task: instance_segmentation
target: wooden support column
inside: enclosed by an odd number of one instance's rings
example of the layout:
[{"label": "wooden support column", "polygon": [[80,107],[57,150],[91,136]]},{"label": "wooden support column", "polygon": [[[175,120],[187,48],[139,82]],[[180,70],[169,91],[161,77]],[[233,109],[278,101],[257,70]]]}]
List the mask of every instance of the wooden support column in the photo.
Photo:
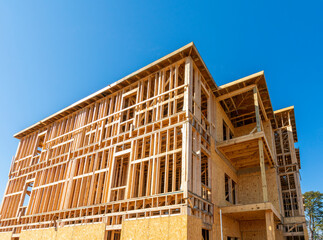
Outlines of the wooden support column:
[{"label": "wooden support column", "polygon": [[[186,198],[189,190],[191,191],[192,165],[192,126],[189,122],[183,123],[182,134],[182,164],[182,188],[184,192],[184,198]],[[186,119],[189,120],[190,113],[192,110],[192,99],[191,101],[192,91],[193,65],[191,57],[187,57],[185,64],[185,74],[184,78],[187,85],[185,88],[184,99],[183,109],[186,113]]]},{"label": "wooden support column", "polygon": [[[215,103],[215,101],[213,98],[214,96],[210,90],[208,93],[209,96],[208,97],[207,104],[208,102],[207,109],[207,116],[209,123],[209,130],[210,136],[215,136],[215,134],[212,130],[216,128],[211,126],[215,123],[213,116],[213,111],[212,112],[213,106],[213,99]],[[209,186],[212,190],[212,161],[211,156],[208,156],[208,188]],[[200,77],[199,81],[201,81],[201,74]],[[214,111],[215,114],[217,112],[215,111]],[[211,195],[210,198],[212,195],[211,193]],[[211,200],[213,199],[208,199]]]},{"label": "wooden support column", "polygon": [[255,108],[256,122],[257,132],[260,132],[261,130],[261,124],[260,120],[261,121],[259,109],[259,104],[258,99],[257,88],[255,87],[254,86],[253,91],[254,102]]},{"label": "wooden support column", "polygon": [[[114,173],[115,175],[115,163],[116,165],[115,161],[116,157],[115,156],[116,150],[116,146],[113,147],[113,152],[111,164],[109,170],[110,174],[109,172],[109,184],[108,193],[108,197],[107,199],[109,203],[111,200],[111,189],[113,185],[112,184],[114,177],[115,179]],[[130,164],[129,162],[129,166],[130,168]]]},{"label": "wooden support column", "polygon": [[[259,152],[260,167],[261,173],[262,186],[263,196],[263,200],[264,202],[268,202],[268,195],[266,179],[265,167],[264,156],[263,142],[261,138],[258,140]],[[254,103],[255,107],[256,122],[257,132],[260,132],[261,130],[261,119],[259,109],[258,96],[256,87],[254,87],[253,90]]]},{"label": "wooden support column", "polygon": [[127,164],[129,164],[127,174],[127,180],[125,192],[125,199],[127,199],[131,198],[131,191],[133,183],[131,181],[131,169],[132,169],[134,165],[131,164],[131,163],[134,159],[135,158],[133,154],[134,151],[132,150],[135,148],[134,143],[134,141],[131,141],[131,150],[129,159],[129,163]]},{"label": "wooden support column", "polygon": [[65,196],[65,197],[64,201],[61,202],[61,206],[60,210],[69,208],[69,203],[70,203],[72,187],[73,179],[75,171],[76,165],[76,160],[74,159],[69,161],[69,167],[70,171],[68,173],[68,177],[65,179],[68,179],[65,183],[63,196]]},{"label": "wooden support column", "polygon": [[262,139],[260,139],[258,140],[259,150],[260,167],[261,173],[262,188],[263,192],[263,200],[264,202],[268,202],[268,195],[266,179],[265,167],[264,158],[263,142]]},{"label": "wooden support column", "polygon": [[202,187],[201,184],[201,158],[200,139],[200,135],[197,131],[193,131],[193,135],[192,140],[193,149],[192,149],[196,154],[195,153],[193,157],[192,155],[192,171],[191,169],[192,174],[192,178],[193,192],[200,196],[201,194]]},{"label": "wooden support column", "polygon": [[[200,134],[196,129],[192,134],[193,148],[192,150],[197,154],[191,158],[193,162],[192,165],[193,167],[192,172],[193,172],[192,176],[193,180],[192,182],[193,186],[193,192],[200,196],[202,188],[201,183],[201,138]],[[192,92],[192,96],[193,94],[195,101],[191,103],[194,104],[194,115],[197,119],[197,121],[201,122],[201,79],[199,79],[199,73],[197,69],[195,69],[194,76],[194,78],[192,82],[192,86],[194,83],[194,92]]]},{"label": "wooden support column", "polygon": [[275,229],[274,216],[272,211],[270,210],[266,210],[265,216],[266,222],[266,226],[267,240],[275,240]]}]

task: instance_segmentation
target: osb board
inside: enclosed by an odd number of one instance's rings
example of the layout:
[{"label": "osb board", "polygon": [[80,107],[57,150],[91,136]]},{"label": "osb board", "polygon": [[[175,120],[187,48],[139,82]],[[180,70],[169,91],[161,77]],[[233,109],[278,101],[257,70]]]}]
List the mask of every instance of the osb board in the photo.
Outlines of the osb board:
[{"label": "osb board", "polygon": [[96,224],[82,225],[70,227],[67,227],[59,228],[57,232],[57,240],[64,239],[78,240],[85,239],[89,239],[102,240],[104,239],[105,229],[105,224],[101,223],[103,224]]},{"label": "osb board", "polygon": [[57,233],[54,228],[49,228],[51,229],[47,229],[31,230],[23,231],[20,233],[20,237],[19,240],[54,240],[58,239],[56,237]]},{"label": "osb board", "polygon": [[[255,173],[245,174],[239,176],[238,191],[238,204],[245,204],[258,203],[263,202],[262,189],[262,185],[260,171],[259,171]],[[268,187],[271,185],[267,183]]]},{"label": "osb board", "polygon": [[237,221],[233,219],[223,216],[222,217],[222,223],[224,239],[226,239],[228,237],[235,237],[240,238],[241,236],[240,234],[239,221]]},{"label": "osb board", "polygon": [[11,240],[12,232],[1,232],[0,235],[0,240]]},{"label": "osb board", "polygon": [[235,135],[233,136],[238,137],[250,134],[251,131],[256,127],[256,123],[253,123],[239,127],[235,128],[235,133],[234,131]]},{"label": "osb board", "polygon": [[262,240],[267,239],[266,232],[258,231],[255,231],[251,232],[242,232],[242,239],[245,240]]},{"label": "osb board", "polygon": [[266,226],[265,220],[258,220],[254,221],[242,221],[240,222],[240,226],[242,238],[244,240],[262,240],[267,239]]},{"label": "osb board", "polygon": [[276,170],[275,168],[271,168],[266,170],[267,187],[268,191],[268,199],[273,205],[278,212],[281,213],[281,210],[279,200],[279,194],[278,190],[277,175]]},{"label": "osb board", "polygon": [[211,159],[212,163],[211,168],[211,174],[212,178],[211,182],[212,186],[212,201],[215,205],[220,206],[232,205],[225,200],[225,174],[226,174],[231,178],[237,183],[238,183],[238,178],[235,172],[228,165],[218,154],[214,149],[215,149],[215,145],[213,139],[211,139]]},{"label": "osb board", "polygon": [[[257,172],[247,174],[243,174],[239,175],[238,190],[238,204],[245,204],[258,203],[263,202],[262,193],[262,184],[261,179],[260,170]],[[278,193],[278,187],[277,182],[276,173],[274,168],[270,168],[266,170],[266,175],[268,195],[268,200],[272,203],[276,210],[280,212],[279,198]]]},{"label": "osb board", "polygon": [[187,227],[188,225],[187,232],[187,239],[192,240],[198,240],[202,239],[202,223],[201,219],[193,216],[187,216],[187,222],[188,220]]},{"label": "osb board", "polygon": [[250,221],[240,221],[240,229],[242,232],[257,231],[266,231],[266,224],[265,220],[254,220]]},{"label": "osb board", "polygon": [[105,224],[93,224],[59,228],[56,232],[54,228],[46,229],[34,230],[26,231],[22,231],[20,235],[20,240],[80,240],[84,239],[95,240],[103,240],[105,233]]},{"label": "osb board", "polygon": [[175,240],[180,239],[201,239],[201,220],[194,217],[183,215],[174,216],[160,217],[123,221],[122,225],[121,238],[123,240],[144,240],[149,239],[156,240],[171,239]]},{"label": "osb board", "polygon": [[274,141],[273,136],[273,130],[271,124],[271,122],[269,121],[265,122],[263,122],[264,132],[267,139],[267,141],[272,152],[274,152],[274,148],[275,146],[273,145]]},{"label": "osb board", "polygon": [[[239,221],[236,220],[226,216],[222,215],[222,229],[224,238],[225,240],[227,236],[234,237],[241,239],[241,235],[240,230]],[[215,240],[216,239],[220,239],[221,234],[221,230],[220,217],[219,208],[215,207],[214,210],[214,222],[212,226],[212,235]],[[214,237],[215,235],[216,237],[215,239]]]},{"label": "osb board", "polygon": [[[235,128],[234,131],[234,136],[237,137],[244,136],[250,134],[251,131],[256,127],[256,123],[252,123],[247,125]],[[263,126],[263,129],[268,143],[270,147],[272,152],[274,151],[273,148],[274,147],[272,143],[273,143],[272,134],[270,133],[274,130],[272,130],[271,122],[269,121],[264,121],[262,122]]]}]

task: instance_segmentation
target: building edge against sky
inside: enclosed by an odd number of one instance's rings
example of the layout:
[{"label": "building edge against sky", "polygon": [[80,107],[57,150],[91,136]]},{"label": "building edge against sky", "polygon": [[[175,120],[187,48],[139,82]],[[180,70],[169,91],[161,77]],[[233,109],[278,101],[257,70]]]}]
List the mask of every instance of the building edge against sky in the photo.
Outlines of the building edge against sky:
[{"label": "building edge against sky", "polygon": [[193,43],[189,44],[27,128],[14,135],[20,142],[9,171],[9,178],[0,211],[0,239],[112,239],[220,239],[308,239],[305,221],[299,175],[300,163],[299,150],[294,147],[297,137],[294,107],[273,111],[264,74],[260,72],[221,86],[217,86]]}]

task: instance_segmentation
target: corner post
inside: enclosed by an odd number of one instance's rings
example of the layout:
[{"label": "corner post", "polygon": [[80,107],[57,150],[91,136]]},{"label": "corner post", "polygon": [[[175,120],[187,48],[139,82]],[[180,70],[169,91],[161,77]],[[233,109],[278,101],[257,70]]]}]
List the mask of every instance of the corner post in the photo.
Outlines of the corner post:
[{"label": "corner post", "polygon": [[185,74],[184,78],[185,84],[184,100],[183,109],[185,111],[186,121],[183,125],[182,132],[182,171],[182,186],[184,193],[184,198],[188,198],[188,192],[192,187],[192,179],[191,181],[192,175],[192,126],[189,121],[190,119],[190,114],[192,110],[192,103],[191,99],[192,93],[193,69],[193,63],[191,57],[187,57],[185,63]]},{"label": "corner post", "polygon": [[[268,202],[268,196],[267,187],[265,167],[264,156],[263,143],[262,138],[259,138],[258,140],[259,154],[260,166],[261,176],[262,186],[263,196],[263,200],[264,202]],[[259,109],[259,104],[258,99],[257,88],[255,87],[254,86],[253,91],[254,102],[255,108],[256,122],[257,132],[261,132],[261,119]]]},{"label": "corner post", "polygon": [[270,210],[266,210],[265,215],[266,222],[266,226],[267,240],[275,240],[275,226],[273,212]]},{"label": "corner post", "polygon": [[258,96],[257,91],[257,87],[254,87],[253,90],[253,95],[255,108],[256,122],[257,132],[260,132],[261,130],[261,124],[260,120],[261,122],[259,107]]}]

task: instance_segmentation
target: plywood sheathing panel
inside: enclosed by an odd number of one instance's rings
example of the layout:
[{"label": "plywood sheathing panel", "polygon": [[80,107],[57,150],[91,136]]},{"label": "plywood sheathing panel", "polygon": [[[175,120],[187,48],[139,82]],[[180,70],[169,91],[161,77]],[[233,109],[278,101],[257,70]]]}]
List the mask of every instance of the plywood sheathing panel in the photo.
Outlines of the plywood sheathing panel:
[{"label": "plywood sheathing panel", "polygon": [[[46,229],[32,230],[22,231],[20,234],[19,240],[56,240],[57,238],[57,233],[54,228],[50,228],[52,229]],[[72,239],[70,238],[65,238],[68,239]]]},{"label": "plywood sheathing panel", "polygon": [[[245,204],[258,203],[262,202],[263,197],[262,195],[261,178],[259,166],[258,168],[251,169],[249,170],[253,170],[249,173],[245,173],[243,172],[239,174],[238,191],[238,204]],[[268,186],[268,199],[280,213],[279,197],[278,186],[276,175],[276,168],[266,168],[266,177],[267,183],[270,183],[270,186]]]},{"label": "plywood sheathing panel", "polygon": [[[233,204],[225,200],[225,188],[224,190],[225,182],[225,174],[227,174],[231,179],[237,183],[239,183],[239,179],[235,170],[230,164],[230,162],[224,161],[222,157],[215,151],[215,144],[213,140],[211,140],[211,144],[212,176],[212,198],[215,206],[230,206]],[[239,221],[229,217],[222,215],[222,224],[224,240],[226,236],[241,238],[239,226]],[[221,234],[220,213],[220,209],[217,207],[215,207],[214,212],[214,222],[212,226],[212,236],[216,239],[220,238]]]},{"label": "plywood sheathing panel", "polygon": [[240,223],[240,227],[241,231],[242,239],[255,240],[262,240],[267,239],[266,234],[266,224],[265,220],[254,220],[250,221],[241,221]]},{"label": "plywood sheathing panel", "polygon": [[53,228],[48,229],[30,230],[22,231],[20,235],[20,240],[104,240],[105,232],[105,224],[101,223],[102,224],[93,224],[74,226],[63,227],[56,230]]},{"label": "plywood sheathing panel", "polygon": [[[249,221],[241,221],[240,223],[240,227],[241,231],[242,239],[247,240],[260,240],[267,239],[266,228],[266,224],[265,220],[253,220]],[[275,239],[278,240],[284,240],[283,233],[282,235],[282,231],[276,229],[275,232]]]},{"label": "plywood sheathing panel", "polygon": [[130,239],[135,240],[146,240],[150,239],[159,240],[167,239],[172,240],[200,239],[202,230],[201,223],[201,219],[192,216],[182,215],[177,216],[157,217],[153,218],[149,218],[133,220],[127,220],[122,223],[121,240],[126,240]]},{"label": "plywood sheathing panel", "polygon": [[11,240],[12,238],[11,239],[12,235],[12,232],[0,232],[0,240]]},{"label": "plywood sheathing panel", "polygon": [[[263,121],[262,124],[264,130],[263,131],[265,135],[270,149],[274,152],[274,147],[273,130],[270,121]],[[256,126],[256,123],[252,123],[247,125],[235,128],[234,129],[234,136],[237,137],[249,135],[253,130]]]},{"label": "plywood sheathing panel", "polygon": [[217,206],[223,206],[232,204],[228,202],[225,199],[225,188],[224,190],[225,184],[225,174],[227,174],[231,179],[237,183],[239,182],[239,179],[237,175],[237,172],[232,165],[228,162],[223,161],[223,159],[215,150],[215,144],[213,140],[211,140],[211,159],[212,163],[211,167],[212,175],[212,184],[213,182],[212,189],[213,189],[212,194],[213,203]]},{"label": "plywood sheathing panel", "polygon": [[[241,238],[241,234],[240,230],[239,221],[236,220],[232,218],[226,216],[222,216],[222,228],[224,239],[227,239],[227,237],[234,237]],[[217,236],[222,236],[218,233],[214,235],[216,235]]]}]

